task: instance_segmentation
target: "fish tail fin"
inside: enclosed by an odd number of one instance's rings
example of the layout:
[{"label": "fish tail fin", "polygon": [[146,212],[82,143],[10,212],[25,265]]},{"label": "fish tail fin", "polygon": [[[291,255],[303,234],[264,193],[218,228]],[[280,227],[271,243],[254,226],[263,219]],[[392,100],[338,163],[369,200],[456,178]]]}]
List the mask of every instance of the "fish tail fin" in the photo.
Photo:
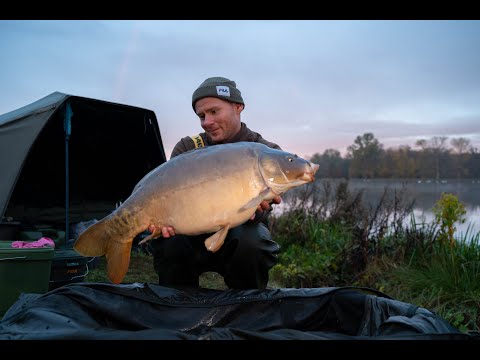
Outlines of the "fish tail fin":
[{"label": "fish tail fin", "polygon": [[129,268],[131,250],[133,238],[128,242],[123,242],[113,241],[109,242],[105,256],[106,260],[107,271],[108,277],[112,283],[119,284],[124,278]]},{"label": "fish tail fin", "polygon": [[87,256],[101,256],[105,255],[106,250],[106,246],[109,240],[109,235],[107,230],[108,224],[108,217],[97,222],[90,226],[84,231],[78,237],[73,246],[74,250],[78,252],[80,255]]},{"label": "fish tail fin", "polygon": [[119,224],[111,217],[107,217],[92,225],[80,234],[73,247],[80,255],[87,256],[101,256],[105,255],[108,277],[112,283],[117,284],[121,282],[127,273],[129,266],[131,249],[133,241],[133,237],[127,231],[123,232],[116,228]]}]

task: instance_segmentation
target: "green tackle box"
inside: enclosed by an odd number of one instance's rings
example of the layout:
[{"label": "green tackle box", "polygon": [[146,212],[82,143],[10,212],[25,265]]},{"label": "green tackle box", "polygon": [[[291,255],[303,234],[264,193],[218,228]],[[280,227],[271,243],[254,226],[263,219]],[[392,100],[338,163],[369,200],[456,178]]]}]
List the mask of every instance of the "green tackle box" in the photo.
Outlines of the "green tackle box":
[{"label": "green tackle box", "polygon": [[50,278],[49,290],[52,290],[67,284],[72,283],[82,282],[89,271],[89,262],[95,258],[89,257],[85,257],[77,253],[74,249],[68,248],[64,249],[55,249],[54,256],[52,262],[52,268]]}]

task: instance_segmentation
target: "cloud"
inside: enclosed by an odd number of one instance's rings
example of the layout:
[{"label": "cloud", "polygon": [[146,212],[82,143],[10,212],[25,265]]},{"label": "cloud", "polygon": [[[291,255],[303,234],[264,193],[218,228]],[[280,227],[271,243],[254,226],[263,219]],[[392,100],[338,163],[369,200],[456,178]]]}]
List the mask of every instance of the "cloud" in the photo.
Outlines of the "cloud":
[{"label": "cloud", "polygon": [[0,59],[0,113],[11,111],[56,91],[148,108],[156,112],[167,155],[181,137],[202,132],[199,122],[191,108],[191,94],[204,79],[211,76],[224,76],[235,80],[246,102],[243,119],[251,128],[270,140],[301,155],[323,152],[327,148],[346,149],[357,136],[371,131],[386,147],[393,145],[412,145],[417,137],[445,136],[468,137],[480,147],[479,132],[480,64],[480,21],[232,21],[149,21],[42,21],[0,21],[2,55]]}]

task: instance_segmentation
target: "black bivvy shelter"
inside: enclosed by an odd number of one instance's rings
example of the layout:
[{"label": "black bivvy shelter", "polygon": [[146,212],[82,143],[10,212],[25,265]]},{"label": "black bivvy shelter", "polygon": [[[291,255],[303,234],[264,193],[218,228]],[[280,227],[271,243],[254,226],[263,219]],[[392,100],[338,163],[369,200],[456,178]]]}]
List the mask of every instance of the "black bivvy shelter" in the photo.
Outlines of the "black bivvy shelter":
[{"label": "black bivvy shelter", "polygon": [[[152,284],[122,284],[75,282],[53,289],[44,294],[22,293],[0,320],[0,340],[41,339],[189,339],[196,340],[259,339],[360,340],[383,339],[431,340],[458,339],[465,340],[473,338],[459,331],[442,318],[429,310],[395,300],[376,290],[353,287],[328,288],[227,290],[170,288]],[[151,170],[166,160],[155,113],[149,110],[56,92],[32,104],[0,116],[0,206],[2,222],[19,222],[21,229],[45,224],[66,231],[66,241],[76,236],[69,233],[70,225],[104,217],[129,196],[136,183]]]},{"label": "black bivvy shelter", "polygon": [[136,183],[148,172],[166,160],[160,133],[155,114],[151,110],[55,92],[31,104],[0,116],[0,214],[4,225],[7,218],[21,223],[22,229],[44,223],[65,229],[65,239],[70,240],[69,225],[106,216],[122,201],[128,197]]}]

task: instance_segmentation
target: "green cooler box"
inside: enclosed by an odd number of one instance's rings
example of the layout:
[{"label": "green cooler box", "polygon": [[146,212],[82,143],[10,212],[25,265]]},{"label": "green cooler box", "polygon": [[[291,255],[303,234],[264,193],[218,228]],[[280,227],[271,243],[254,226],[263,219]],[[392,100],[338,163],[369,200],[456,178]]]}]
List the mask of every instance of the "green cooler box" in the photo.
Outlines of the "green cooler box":
[{"label": "green cooler box", "polygon": [[12,304],[16,302],[21,293],[33,293],[42,294],[48,292],[52,261],[54,254],[54,248],[49,247],[35,248],[13,248],[11,245],[13,241],[0,241],[0,318],[5,314]]}]

